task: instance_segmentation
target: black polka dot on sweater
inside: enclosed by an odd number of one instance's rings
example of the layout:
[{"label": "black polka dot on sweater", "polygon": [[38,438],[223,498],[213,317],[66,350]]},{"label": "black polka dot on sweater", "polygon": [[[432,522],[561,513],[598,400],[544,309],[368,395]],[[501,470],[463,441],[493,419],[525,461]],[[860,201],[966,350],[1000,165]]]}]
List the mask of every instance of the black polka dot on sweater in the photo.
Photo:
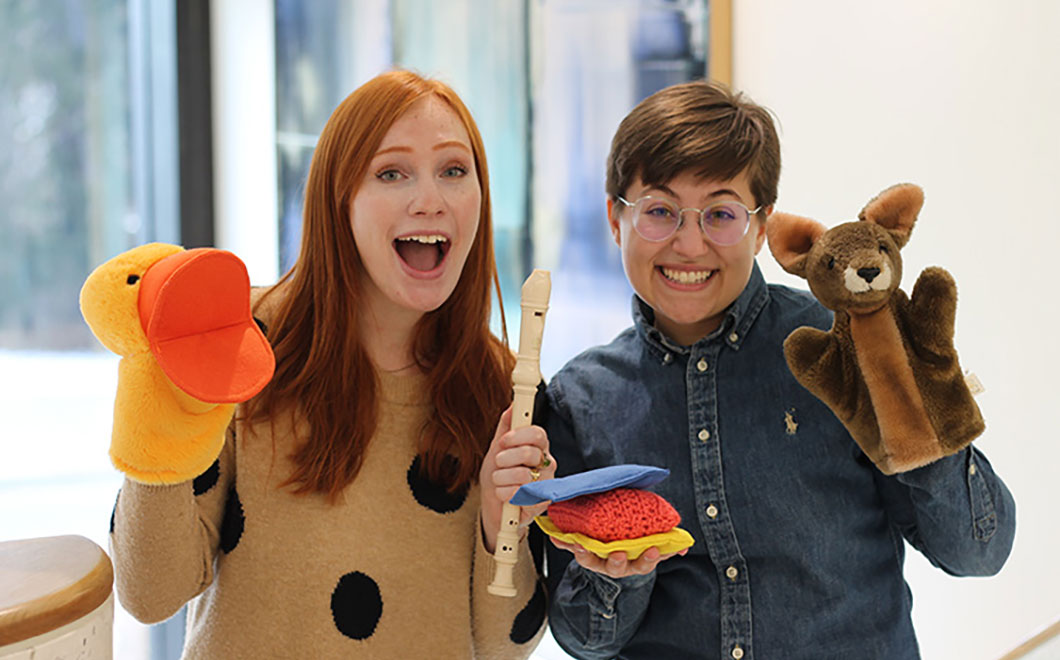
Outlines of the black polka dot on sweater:
[{"label": "black polka dot on sweater", "polygon": [[[423,470],[423,455],[417,455],[407,472],[407,481],[414,497],[419,504],[438,513],[449,513],[457,510],[463,505],[469,488],[465,486],[454,492],[449,492],[444,484],[431,481]],[[445,474],[456,474],[457,459],[451,456],[446,456],[443,462]]]},{"label": "black polka dot on sweater", "polygon": [[245,520],[243,508],[236,490],[233,486],[228,493],[220,536],[220,547],[227,554],[232,552],[238,544],[244,530]]},{"label": "black polka dot on sweater", "polygon": [[219,459],[217,459],[209,468],[193,480],[193,489],[194,495],[199,496],[209,491],[217,482],[219,478]]},{"label": "black polka dot on sweater", "polygon": [[525,607],[515,617],[510,634],[510,639],[517,644],[523,644],[530,641],[541,628],[545,620],[547,600],[545,592],[541,582],[539,581],[531,598]]},{"label": "black polka dot on sweater", "polygon": [[117,494],[110,519],[109,528],[109,533],[113,535],[115,528],[115,523],[116,511],[121,492],[120,488]]},{"label": "black polka dot on sweater", "polygon": [[342,634],[356,640],[366,639],[372,635],[381,617],[383,605],[379,588],[375,581],[363,573],[354,571],[343,575],[333,591],[331,598],[331,608],[335,625]]}]

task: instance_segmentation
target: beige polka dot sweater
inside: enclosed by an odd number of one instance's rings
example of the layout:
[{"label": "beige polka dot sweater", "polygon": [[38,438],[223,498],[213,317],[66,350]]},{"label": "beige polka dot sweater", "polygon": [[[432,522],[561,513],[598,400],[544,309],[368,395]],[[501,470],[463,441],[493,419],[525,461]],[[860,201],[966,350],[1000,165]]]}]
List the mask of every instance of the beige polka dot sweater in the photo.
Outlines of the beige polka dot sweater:
[{"label": "beige polka dot sweater", "polygon": [[166,619],[190,600],[184,657],[189,659],[292,658],[391,658],[410,659],[527,658],[544,631],[545,599],[524,539],[516,569],[516,599],[487,594],[494,561],[482,543],[478,520],[479,488],[453,495],[419,475],[416,439],[429,410],[423,376],[380,375],[380,425],[368,448],[361,471],[335,506],[319,495],[295,496],[277,486],[292,472],[289,457],[297,435],[280,421],[255,425],[253,436],[242,422],[233,425],[217,463],[193,482],[169,486],[148,486],[126,480],[115,507],[111,543],[120,603],[140,620],[150,622]]}]

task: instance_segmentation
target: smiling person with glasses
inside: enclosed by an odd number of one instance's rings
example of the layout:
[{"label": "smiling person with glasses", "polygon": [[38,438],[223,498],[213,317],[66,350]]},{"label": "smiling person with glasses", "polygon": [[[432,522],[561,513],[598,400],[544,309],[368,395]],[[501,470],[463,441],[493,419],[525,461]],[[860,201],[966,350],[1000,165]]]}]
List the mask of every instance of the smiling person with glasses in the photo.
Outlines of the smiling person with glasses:
[{"label": "smiling person with glasses", "polygon": [[622,252],[623,265],[631,284],[642,300],[655,310],[655,326],[679,344],[690,345],[720,324],[720,316],[746,286],[757,253],[765,240],[763,206],[758,204],[753,211],[746,206],[755,200],[746,174],[740,173],[724,180],[705,181],[699,172],[679,172],[665,181],[645,182],[637,173],[625,189],[638,200],[631,203],[619,194],[608,200],[608,211],[612,233]]},{"label": "smiling person with glasses", "polygon": [[612,143],[606,178],[608,222],[633,291],[633,325],[607,346],[592,348],[569,362],[549,383],[541,419],[561,476],[614,464],[637,463],[669,468],[670,476],[654,488],[676,507],[696,543],[679,557],[651,548],[633,562],[617,551],[604,560],[579,547],[554,540],[549,550],[550,624],[558,643],[576,658],[905,659],[920,657],[911,618],[911,595],[903,576],[904,538],[933,563],[952,575],[991,575],[999,570],[1010,552],[1015,526],[1013,498],[982,453],[972,447],[910,472],[886,477],[869,461],[830,410],[796,382],[784,361],[782,342],[797,326],[831,327],[832,315],[807,292],[765,283],[755,260],[765,241],[765,221],[776,200],[780,166],[780,144],[769,111],[718,85],[700,81],[669,87],[645,99],[622,121]]}]

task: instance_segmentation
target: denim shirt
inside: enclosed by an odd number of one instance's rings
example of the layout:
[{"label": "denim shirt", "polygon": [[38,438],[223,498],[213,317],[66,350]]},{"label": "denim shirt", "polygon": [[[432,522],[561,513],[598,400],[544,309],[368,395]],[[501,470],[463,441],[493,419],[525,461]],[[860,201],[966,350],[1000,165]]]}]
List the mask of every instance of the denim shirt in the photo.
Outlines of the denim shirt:
[{"label": "denim shirt", "polygon": [[907,473],[886,477],[866,458],[834,414],[794,380],[783,357],[782,342],[799,325],[829,329],[832,317],[808,292],[766,284],[756,264],[747,285],[716,331],[689,347],[676,345],[652,326],[652,311],[634,295],[633,324],[610,344],[588,350],[569,362],[549,383],[541,423],[547,429],[560,476],[614,464],[633,463],[667,467],[672,474],[653,489],[674,505],[695,542],[687,554],[662,561],[651,575],[615,579],[581,568],[568,553],[549,546],[550,625],[557,642],[574,657],[647,659],[720,658],[740,660],[903,659],[920,657],[911,619],[912,595],[903,577],[904,539],[938,567],[952,575],[990,575],[999,571],[1010,551],[1015,527],[1013,498],[982,453],[972,447]]}]

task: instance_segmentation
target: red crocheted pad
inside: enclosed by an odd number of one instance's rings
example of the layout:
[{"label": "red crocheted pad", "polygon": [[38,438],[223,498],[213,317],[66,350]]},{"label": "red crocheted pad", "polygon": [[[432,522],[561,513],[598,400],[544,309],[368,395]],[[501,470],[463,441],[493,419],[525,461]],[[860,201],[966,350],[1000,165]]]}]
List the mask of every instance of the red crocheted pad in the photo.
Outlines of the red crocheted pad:
[{"label": "red crocheted pad", "polygon": [[551,504],[547,512],[550,520],[562,531],[568,533],[578,533],[603,542],[637,538],[670,530],[680,523],[680,516],[670,503],[656,493],[639,489],[618,488],[606,491],[588,494]]}]

